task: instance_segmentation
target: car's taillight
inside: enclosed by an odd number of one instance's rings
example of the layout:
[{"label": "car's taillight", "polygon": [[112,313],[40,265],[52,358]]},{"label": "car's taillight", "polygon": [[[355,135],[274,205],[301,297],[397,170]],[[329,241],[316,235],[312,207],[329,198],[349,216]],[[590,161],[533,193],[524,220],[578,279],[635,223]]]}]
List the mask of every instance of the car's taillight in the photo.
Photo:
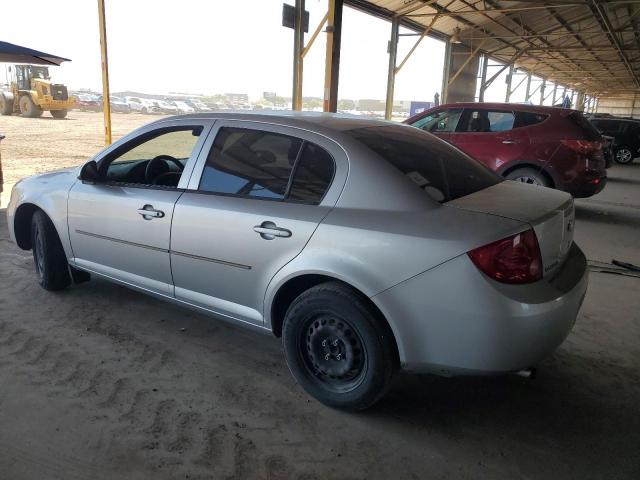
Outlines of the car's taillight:
[{"label": "car's taillight", "polygon": [[490,277],[500,282],[514,284],[519,284],[535,282],[542,278],[542,260],[539,246],[536,235],[532,228],[526,231],[469,251],[468,255],[478,269]]},{"label": "car's taillight", "polygon": [[562,144],[575,151],[582,154],[587,154],[597,150],[601,149],[601,143],[596,141],[578,140],[562,140]]}]

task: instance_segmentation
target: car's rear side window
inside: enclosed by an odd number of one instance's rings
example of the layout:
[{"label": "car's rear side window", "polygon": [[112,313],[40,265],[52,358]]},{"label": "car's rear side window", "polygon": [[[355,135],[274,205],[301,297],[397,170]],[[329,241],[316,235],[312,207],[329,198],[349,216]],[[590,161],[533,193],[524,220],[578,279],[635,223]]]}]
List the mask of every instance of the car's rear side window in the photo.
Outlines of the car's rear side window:
[{"label": "car's rear side window", "polygon": [[539,113],[527,112],[519,111],[515,111],[515,120],[513,128],[517,128],[535,125],[541,123],[547,119],[550,115]]},{"label": "car's rear side window", "polygon": [[419,130],[402,126],[389,125],[356,129],[348,131],[353,137],[399,170],[429,195],[433,199],[441,203],[465,196],[498,183],[503,179],[484,166],[445,142]]},{"label": "car's rear side window", "polygon": [[260,130],[227,127],[220,129],[208,157],[200,180],[199,191],[231,195],[254,197],[276,200],[288,200],[314,204],[319,204],[332,181],[335,168],[333,158],[321,147],[296,137]]},{"label": "car's rear side window", "polygon": [[333,179],[335,168],[333,159],[327,151],[317,145],[305,141],[302,151],[295,167],[288,198],[293,200],[316,204],[320,203],[325,193],[328,189]]}]

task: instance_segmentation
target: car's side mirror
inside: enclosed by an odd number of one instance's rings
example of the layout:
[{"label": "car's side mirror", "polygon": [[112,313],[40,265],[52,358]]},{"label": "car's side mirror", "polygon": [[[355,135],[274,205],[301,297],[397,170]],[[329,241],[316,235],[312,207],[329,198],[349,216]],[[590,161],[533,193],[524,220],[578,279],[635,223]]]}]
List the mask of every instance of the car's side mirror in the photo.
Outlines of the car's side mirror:
[{"label": "car's side mirror", "polygon": [[93,160],[88,162],[81,168],[80,173],[78,178],[82,181],[87,183],[94,184],[100,180],[100,175],[98,170],[97,163]]}]

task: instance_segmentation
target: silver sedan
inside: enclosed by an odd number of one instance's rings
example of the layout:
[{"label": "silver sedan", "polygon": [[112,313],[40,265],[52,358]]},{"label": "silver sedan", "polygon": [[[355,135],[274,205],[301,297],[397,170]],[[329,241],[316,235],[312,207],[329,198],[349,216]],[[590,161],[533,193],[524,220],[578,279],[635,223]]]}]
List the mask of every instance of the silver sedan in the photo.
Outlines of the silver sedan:
[{"label": "silver sedan", "polygon": [[11,237],[21,249],[32,249],[39,281],[43,288],[54,291],[96,276],[281,338],[292,375],[309,394],[328,405],[352,410],[368,408],[383,395],[397,369],[451,375],[507,373],[528,368],[555,349],[572,329],[587,288],[586,258],[573,241],[574,209],[572,197],[560,191],[504,181],[453,147],[427,133],[403,125],[324,114],[293,114],[207,113],[159,120],[139,129],[105,149],[80,168],[38,175],[15,184],[7,211]]}]

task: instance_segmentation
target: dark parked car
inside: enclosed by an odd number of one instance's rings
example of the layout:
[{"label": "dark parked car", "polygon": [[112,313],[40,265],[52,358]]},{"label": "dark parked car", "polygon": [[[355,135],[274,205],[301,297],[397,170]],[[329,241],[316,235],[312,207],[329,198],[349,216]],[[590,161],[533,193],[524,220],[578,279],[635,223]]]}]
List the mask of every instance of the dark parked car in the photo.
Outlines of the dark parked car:
[{"label": "dark parked car", "polygon": [[606,164],[602,147],[603,140],[600,134],[579,111],[560,108],[499,103],[459,103],[442,105],[428,110],[408,119],[406,123],[434,134],[452,144],[504,177],[508,179],[559,189],[570,193],[575,197],[589,197],[601,191],[606,183]]},{"label": "dark parked car", "polygon": [[603,143],[602,147],[606,165],[606,168],[610,168],[613,164],[615,157],[615,138],[607,135],[602,135]]},{"label": "dark parked car", "polygon": [[599,131],[608,136],[614,137],[614,149],[616,162],[623,164],[627,164],[632,162],[634,158],[638,157],[640,153],[640,121],[631,119],[624,119],[612,117],[606,118],[593,117],[590,121]]}]

